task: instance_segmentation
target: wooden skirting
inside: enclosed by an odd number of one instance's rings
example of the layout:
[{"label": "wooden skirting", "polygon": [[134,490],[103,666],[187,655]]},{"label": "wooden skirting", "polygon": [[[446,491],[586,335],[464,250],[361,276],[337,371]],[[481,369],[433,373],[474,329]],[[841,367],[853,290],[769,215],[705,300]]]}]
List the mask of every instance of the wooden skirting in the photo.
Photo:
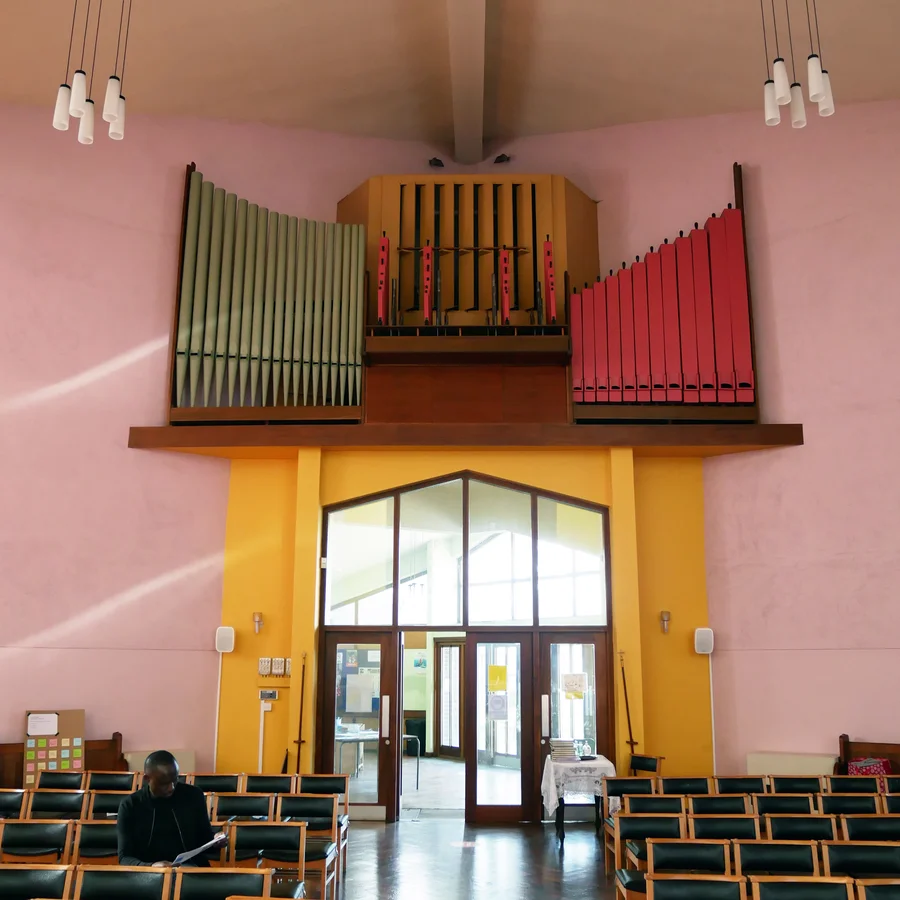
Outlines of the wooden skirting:
[{"label": "wooden skirting", "polygon": [[280,407],[221,407],[199,408],[174,407],[170,409],[169,420],[171,424],[226,424],[233,423],[274,424],[289,422],[322,423],[346,422],[357,423],[362,419],[362,411],[360,406],[282,406]]}]

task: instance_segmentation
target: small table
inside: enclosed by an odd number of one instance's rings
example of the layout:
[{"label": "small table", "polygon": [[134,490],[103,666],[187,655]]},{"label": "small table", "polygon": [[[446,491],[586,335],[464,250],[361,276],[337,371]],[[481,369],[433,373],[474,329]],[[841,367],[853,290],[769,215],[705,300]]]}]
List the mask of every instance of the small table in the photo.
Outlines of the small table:
[{"label": "small table", "polygon": [[[587,761],[576,760],[568,761],[553,760],[549,755],[545,762],[541,785],[541,791],[544,805],[550,815],[555,815],[556,834],[560,843],[565,839],[564,821],[565,805],[564,796],[566,792],[593,795],[595,799],[595,827],[599,834],[602,825],[600,812],[602,793],[602,777],[615,777],[616,771],[614,764],[603,756]],[[610,799],[610,813],[617,811],[619,800],[615,797]]]},{"label": "small table", "polygon": [[[417,751],[416,752],[416,790],[419,790],[419,769],[421,753],[421,743],[419,737],[416,735],[405,734],[401,736],[403,741],[412,740],[416,742]],[[401,791],[402,789],[402,763],[401,765]]]},{"label": "small table", "polygon": [[[343,757],[344,745],[349,744],[360,745],[369,742],[377,742],[380,737],[379,731],[368,730],[354,733],[349,732],[335,735],[335,743],[341,745],[339,760],[341,774],[343,770]],[[417,735],[404,734],[400,736],[403,741],[412,740],[416,742],[416,789],[419,790],[419,773],[421,753],[421,742]],[[359,760],[357,759],[353,774],[358,777],[359,771]]]}]

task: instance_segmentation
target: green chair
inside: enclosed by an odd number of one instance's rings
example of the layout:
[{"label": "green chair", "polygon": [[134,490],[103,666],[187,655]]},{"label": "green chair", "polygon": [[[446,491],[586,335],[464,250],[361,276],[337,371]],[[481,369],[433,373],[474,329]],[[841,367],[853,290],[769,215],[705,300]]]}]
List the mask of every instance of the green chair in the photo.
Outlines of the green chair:
[{"label": "green chair", "polygon": [[831,815],[856,815],[877,814],[881,811],[879,797],[874,794],[822,794],[819,798],[819,809],[822,814]]},{"label": "green chair", "polygon": [[826,793],[851,793],[876,794],[881,792],[880,776],[837,775],[837,776],[826,776]]},{"label": "green chair", "polygon": [[658,776],[661,774],[661,768],[664,757],[632,754],[629,769],[633,776],[647,775]]},{"label": "green chair", "polygon": [[742,876],[759,875],[817,876],[819,872],[818,848],[815,842],[734,841],[735,873]]},{"label": "green chair", "polygon": [[672,876],[659,875],[646,878],[648,900],[747,900],[746,881],[736,876],[700,875]]},{"label": "green chair", "polygon": [[751,813],[750,801],[748,795],[728,795],[694,796],[688,797],[688,812],[693,815],[745,815]]},{"label": "green chair", "polygon": [[895,879],[858,879],[856,883],[859,896],[859,900],[900,900],[900,878]]},{"label": "green chair", "polygon": [[889,814],[900,814],[900,793],[896,794],[890,794],[884,795],[883,800],[885,812]]},{"label": "green chair", "polygon": [[760,836],[760,826],[758,817],[743,815],[725,816],[707,815],[694,816],[688,817],[689,836],[692,840],[715,839],[740,840],[758,840]]},{"label": "green chair", "polygon": [[764,817],[765,831],[770,840],[786,841],[790,840],[807,841],[833,840],[837,839],[836,821],[835,816],[807,815],[769,815]]},{"label": "green chair", "polygon": [[885,789],[885,793],[900,793],[900,775],[889,775],[884,777]]},{"label": "green chair", "polygon": [[865,815],[861,816],[840,816],[841,827],[844,839],[848,841],[883,841],[900,842],[900,815]]},{"label": "green chair", "polygon": [[712,779],[708,778],[688,777],[661,777],[660,781],[659,792],[666,795],[676,794],[693,795],[705,795],[714,793]]},{"label": "green chair", "polygon": [[[602,808],[604,839],[604,844],[607,849],[612,847],[614,836],[614,829],[613,818],[610,811],[610,799],[615,798],[620,799],[626,795],[647,795],[656,793],[656,778],[606,777],[602,778]],[[607,872],[612,871],[607,867]]]},{"label": "green chair", "polygon": [[810,815],[818,812],[813,795],[807,794],[757,794],[752,797],[754,815],[761,816],[775,814],[800,815]]},{"label": "green chair", "polygon": [[824,792],[824,778],[820,776],[770,776],[770,782],[773,794],[818,794]]},{"label": "green chair", "polygon": [[678,795],[673,796],[657,795],[624,795],[623,800],[623,812],[634,814],[685,814],[685,797]]},{"label": "green chair", "polygon": [[666,874],[708,874],[731,875],[730,841],[687,841],[679,839],[648,839],[646,843],[647,849],[647,873],[631,869],[616,870],[616,884],[617,894],[627,900],[639,900],[646,892],[645,874],[655,875]]},{"label": "green chair", "polygon": [[767,778],[763,776],[729,776],[715,778],[717,794],[759,794],[767,792]]},{"label": "green chair", "polygon": [[753,900],[855,900],[853,879],[848,878],[824,878],[777,876],[752,876],[750,880]]},{"label": "green chair", "polygon": [[[610,872],[627,867],[626,858],[638,870],[645,870],[647,858],[646,839],[651,838],[685,838],[685,821],[683,816],[675,815],[646,815],[621,813],[614,817],[614,837],[612,851],[614,866],[607,865],[606,871]],[[611,854],[608,844],[605,849],[605,862]]]},{"label": "green chair", "polygon": [[822,843],[824,870],[826,876],[844,876],[856,879],[865,878],[900,878],[900,844],[884,842],[864,842],[828,841]]}]

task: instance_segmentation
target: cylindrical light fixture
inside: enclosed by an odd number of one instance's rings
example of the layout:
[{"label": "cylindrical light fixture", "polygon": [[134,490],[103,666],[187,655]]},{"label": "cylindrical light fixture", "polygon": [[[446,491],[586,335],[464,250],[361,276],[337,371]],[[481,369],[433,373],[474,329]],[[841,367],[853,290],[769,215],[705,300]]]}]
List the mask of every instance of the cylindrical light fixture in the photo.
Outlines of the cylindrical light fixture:
[{"label": "cylindrical light fixture", "polygon": [[54,111],[53,122],[53,127],[58,130],[63,131],[67,131],[69,127],[71,92],[71,87],[67,84],[61,84],[58,89],[57,99]]},{"label": "cylindrical light fixture", "polygon": [[808,80],[808,90],[810,102],[819,103],[824,97],[825,91],[824,89],[823,76],[820,59],[817,54],[811,54],[808,58],[807,72]]},{"label": "cylindrical light fixture", "polygon": [[82,144],[89,145],[93,144],[94,138],[94,101],[88,98],[85,103],[85,110],[84,115],[79,119],[78,141]]},{"label": "cylindrical light fixture", "polygon": [[87,83],[86,74],[83,69],[79,69],[74,73],[72,82],[70,104],[69,112],[72,117],[81,118],[85,112],[87,92]]},{"label": "cylindrical light fixture", "polygon": [[108,81],[102,115],[103,120],[109,123],[114,122],[118,115],[119,101],[121,93],[121,82],[117,75],[111,75]]},{"label": "cylindrical light fixture", "polygon": [[819,115],[823,117],[833,116],[835,110],[834,101],[829,74],[827,70],[822,70],[824,97],[818,104]]},{"label": "cylindrical light fixture", "polygon": [[803,94],[801,85],[795,81],[790,90],[791,95],[790,108],[791,121],[792,127],[797,129],[805,127],[807,123]]},{"label": "cylindrical light fixture", "polygon": [[126,101],[124,96],[120,96],[118,104],[116,120],[110,123],[109,132],[109,137],[114,140],[123,140],[125,131]]},{"label": "cylindrical light fixture", "polygon": [[779,124],[781,120],[780,108],[777,102],[774,81],[770,79],[765,82],[764,97],[765,121],[767,126],[775,126]]},{"label": "cylindrical light fixture", "polygon": [[775,94],[777,104],[781,106],[791,103],[791,88],[784,58],[778,57],[773,61],[773,73]]}]

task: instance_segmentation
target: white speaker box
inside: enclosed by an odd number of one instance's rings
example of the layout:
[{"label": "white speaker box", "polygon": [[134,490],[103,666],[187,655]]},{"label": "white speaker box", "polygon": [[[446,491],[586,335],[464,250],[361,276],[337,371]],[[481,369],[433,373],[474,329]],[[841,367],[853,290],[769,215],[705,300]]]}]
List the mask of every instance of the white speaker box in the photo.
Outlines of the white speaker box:
[{"label": "white speaker box", "polygon": [[712,629],[708,628],[695,628],[694,643],[695,652],[702,655],[708,655],[712,654],[714,647],[714,633]]},{"label": "white speaker box", "polygon": [[235,644],[235,631],[233,627],[227,626],[221,626],[216,629],[215,646],[216,651],[220,653],[228,653],[233,652]]}]

